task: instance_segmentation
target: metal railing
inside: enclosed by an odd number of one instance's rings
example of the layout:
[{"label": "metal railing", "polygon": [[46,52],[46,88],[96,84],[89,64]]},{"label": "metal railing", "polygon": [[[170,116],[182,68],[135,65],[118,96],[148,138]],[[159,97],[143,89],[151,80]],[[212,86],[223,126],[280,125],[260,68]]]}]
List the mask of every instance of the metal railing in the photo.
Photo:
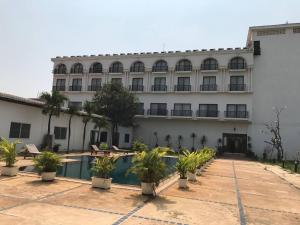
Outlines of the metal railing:
[{"label": "metal railing", "polygon": [[54,91],[65,91],[66,89],[66,87],[64,86],[53,86],[52,89]]},{"label": "metal railing", "polygon": [[192,71],[192,65],[176,65],[175,70],[178,72],[187,71],[188,72]]},{"label": "metal railing", "polygon": [[101,85],[89,85],[88,87],[88,91],[97,91],[101,90]]},{"label": "metal railing", "polygon": [[200,85],[200,91],[217,91],[217,85],[215,84],[203,84],[205,85]]},{"label": "metal railing", "polygon": [[69,86],[69,91],[81,91],[82,90],[82,86],[76,85],[72,85],[74,86]]},{"label": "metal railing", "polygon": [[229,84],[229,91],[246,91],[246,84]]},{"label": "metal railing", "polygon": [[147,114],[148,115],[165,116],[169,115],[168,114],[168,110],[166,109],[161,109],[157,108],[159,109],[148,109]]},{"label": "metal railing", "polygon": [[129,88],[130,91],[143,91],[144,90],[144,86],[142,85],[130,85]]},{"label": "metal railing", "polygon": [[218,117],[219,113],[219,111],[215,110],[197,110],[197,117]]},{"label": "metal railing", "polygon": [[191,117],[192,115],[192,110],[172,110],[171,113],[172,116],[180,116]]},{"label": "metal railing", "polygon": [[226,118],[247,118],[249,117],[248,112],[249,111],[224,111],[224,114]]},{"label": "metal railing", "polygon": [[167,85],[152,85],[152,91],[167,91]]},{"label": "metal railing", "polygon": [[191,91],[191,85],[175,85],[174,88],[175,91]]}]

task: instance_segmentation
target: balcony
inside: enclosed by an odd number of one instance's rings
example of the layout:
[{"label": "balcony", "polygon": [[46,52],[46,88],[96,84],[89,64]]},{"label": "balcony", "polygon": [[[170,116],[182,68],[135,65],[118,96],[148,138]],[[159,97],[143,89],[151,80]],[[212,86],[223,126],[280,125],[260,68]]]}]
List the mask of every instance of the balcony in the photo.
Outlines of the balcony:
[{"label": "balcony", "polygon": [[217,118],[219,115],[219,111],[215,110],[197,110],[197,117],[204,117]]},{"label": "balcony", "polygon": [[241,92],[246,91],[246,84],[229,84],[229,91],[240,91]]},{"label": "balcony", "polygon": [[224,111],[224,114],[225,118],[247,118],[249,117],[248,112],[249,111]]},{"label": "balcony", "polygon": [[130,87],[129,85],[129,90],[135,92],[142,92],[144,90],[144,86],[142,85],[131,85]]},{"label": "balcony", "polygon": [[155,92],[156,91],[167,91],[167,85],[152,85],[152,89],[151,90]]},{"label": "balcony", "polygon": [[148,109],[147,114],[147,115],[154,116],[167,116],[168,114],[168,110],[166,109]]},{"label": "balcony", "polygon": [[82,86],[76,85],[72,85],[74,86],[69,86],[69,91],[81,91],[82,90]]},{"label": "balcony", "polygon": [[175,70],[177,72],[191,72],[192,70],[192,65],[176,65]]},{"label": "balcony", "polygon": [[217,85],[215,84],[209,84],[205,85],[200,85],[200,91],[217,91]]},{"label": "balcony", "polygon": [[138,108],[136,111],[135,115],[140,116],[142,115],[143,116],[145,112],[146,111],[142,108]]},{"label": "balcony", "polygon": [[101,90],[101,85],[89,85],[88,87],[88,91],[97,91]]},{"label": "balcony", "polygon": [[175,85],[174,88],[175,91],[191,91],[191,85]]},{"label": "balcony", "polygon": [[171,113],[172,116],[179,116],[188,117],[192,117],[192,110],[172,110]]},{"label": "balcony", "polygon": [[53,86],[52,90],[55,91],[65,91],[66,89],[66,87],[64,86]]}]

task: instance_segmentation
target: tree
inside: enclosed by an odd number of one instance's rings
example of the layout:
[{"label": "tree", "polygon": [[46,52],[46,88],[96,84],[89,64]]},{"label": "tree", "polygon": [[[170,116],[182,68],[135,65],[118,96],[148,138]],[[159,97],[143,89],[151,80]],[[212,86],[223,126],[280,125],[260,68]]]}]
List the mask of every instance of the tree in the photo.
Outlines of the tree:
[{"label": "tree", "polygon": [[69,152],[70,143],[71,131],[71,123],[73,116],[77,114],[79,110],[80,109],[76,106],[69,106],[68,111],[67,109],[67,113],[69,114],[68,132],[68,138],[67,151],[67,155]]},{"label": "tree", "polygon": [[267,129],[271,134],[271,137],[269,141],[265,141],[265,143],[272,145],[271,146],[277,150],[277,158],[279,161],[283,159],[284,154],[284,150],[282,142],[282,139],[280,131],[280,116],[283,110],[287,108],[285,107],[283,107],[279,108],[275,107],[274,106],[273,111],[275,115],[275,121],[272,121],[265,123],[265,125]]},{"label": "tree", "polygon": [[42,92],[40,96],[38,97],[45,103],[43,106],[42,113],[46,115],[48,114],[49,116],[48,120],[48,124],[47,137],[46,144],[50,149],[51,147],[51,141],[50,134],[51,122],[52,116],[56,116],[59,117],[63,103],[69,99],[58,91],[52,91],[52,93],[46,92]]},{"label": "tree", "polygon": [[106,118],[102,117],[98,117],[100,118],[94,118],[93,121],[95,125],[94,124],[94,129],[98,129],[97,140],[97,144],[100,144],[100,132],[101,128],[107,128],[109,124]]},{"label": "tree", "polygon": [[97,92],[94,97],[95,107],[95,112],[100,115],[103,115],[111,119],[112,127],[112,143],[115,144],[117,143],[118,126],[131,126],[133,123],[134,114],[135,116],[137,109],[137,100],[134,94],[131,93],[119,83],[115,82],[117,83],[105,84],[102,89]]},{"label": "tree", "polygon": [[92,118],[92,114],[94,110],[94,103],[92,102],[86,101],[83,106],[83,109],[86,114],[86,115],[83,116],[83,120],[82,120],[84,124],[83,136],[82,151],[83,153],[85,145],[86,132],[86,128],[87,124]]}]

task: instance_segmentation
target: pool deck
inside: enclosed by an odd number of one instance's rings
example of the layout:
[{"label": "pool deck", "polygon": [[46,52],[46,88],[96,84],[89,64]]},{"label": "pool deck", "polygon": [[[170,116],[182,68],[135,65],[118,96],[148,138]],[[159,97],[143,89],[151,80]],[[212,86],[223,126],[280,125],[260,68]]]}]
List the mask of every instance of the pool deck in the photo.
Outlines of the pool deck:
[{"label": "pool deck", "polygon": [[[72,225],[91,224],[116,225],[120,224],[126,225],[193,224],[224,224],[228,225],[243,224],[264,224],[281,225],[285,224],[294,225],[300,225],[300,189],[273,171],[271,167],[266,168],[260,163],[242,160],[224,159],[217,159],[203,172],[202,176],[198,177],[198,181],[193,183],[189,182],[189,189],[185,190],[178,189],[175,179],[158,190],[158,195],[155,199],[141,195],[139,188],[115,185],[108,191],[91,188],[90,182],[81,182],[65,179],[58,179],[53,182],[41,182],[38,176],[20,173],[17,177],[12,178],[0,176],[0,224],[17,225],[48,225],[57,224]],[[296,176],[292,179],[297,183],[300,178]]]}]

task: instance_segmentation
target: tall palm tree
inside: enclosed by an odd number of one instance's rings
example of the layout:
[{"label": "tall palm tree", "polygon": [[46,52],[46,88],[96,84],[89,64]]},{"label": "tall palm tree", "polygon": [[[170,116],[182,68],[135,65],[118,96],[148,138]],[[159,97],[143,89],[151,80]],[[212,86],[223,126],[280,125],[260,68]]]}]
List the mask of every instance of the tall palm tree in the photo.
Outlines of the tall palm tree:
[{"label": "tall palm tree", "polygon": [[38,97],[45,103],[43,106],[42,113],[46,115],[49,114],[48,123],[47,138],[46,143],[49,148],[51,148],[50,130],[51,126],[51,122],[52,116],[56,116],[59,117],[63,103],[69,99],[58,91],[52,91],[52,93],[46,92],[42,92],[40,96]]},{"label": "tall palm tree", "polygon": [[100,132],[101,128],[107,128],[109,124],[106,118],[102,117],[98,118],[94,118],[93,121],[95,125],[94,124],[94,129],[98,129],[97,140],[98,145],[100,142]]},{"label": "tall palm tree", "polygon": [[86,114],[83,118],[83,120],[82,120],[84,124],[83,139],[82,148],[82,152],[84,151],[85,143],[86,133],[86,129],[87,123],[91,120],[93,111],[94,111],[94,103],[92,102],[86,101],[83,106],[83,110],[87,113]]},{"label": "tall palm tree", "polygon": [[68,133],[68,138],[67,153],[69,153],[70,142],[71,132],[71,123],[73,116],[77,114],[79,110],[80,109],[76,106],[69,106],[68,110],[67,111],[67,112],[69,115]]}]

